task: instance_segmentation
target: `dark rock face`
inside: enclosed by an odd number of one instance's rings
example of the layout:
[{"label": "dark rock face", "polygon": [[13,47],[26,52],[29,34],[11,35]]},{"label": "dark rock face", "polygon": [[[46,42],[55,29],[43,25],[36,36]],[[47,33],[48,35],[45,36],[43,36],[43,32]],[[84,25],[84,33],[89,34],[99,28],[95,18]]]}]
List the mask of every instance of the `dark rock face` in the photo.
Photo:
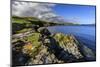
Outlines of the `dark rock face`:
[{"label": "dark rock face", "polygon": [[51,34],[47,28],[43,27],[42,27],[37,30],[43,35],[47,36],[51,35]]},{"label": "dark rock face", "polygon": [[23,53],[22,51],[22,47],[23,47],[25,43],[22,41],[18,41],[14,43],[13,44],[12,49],[13,47],[12,52],[12,65],[15,66],[25,65],[25,62],[26,64],[29,59],[30,59],[29,55]]},{"label": "dark rock face", "polygon": [[39,26],[40,25],[34,25],[33,27],[35,30],[36,32],[38,30]]}]

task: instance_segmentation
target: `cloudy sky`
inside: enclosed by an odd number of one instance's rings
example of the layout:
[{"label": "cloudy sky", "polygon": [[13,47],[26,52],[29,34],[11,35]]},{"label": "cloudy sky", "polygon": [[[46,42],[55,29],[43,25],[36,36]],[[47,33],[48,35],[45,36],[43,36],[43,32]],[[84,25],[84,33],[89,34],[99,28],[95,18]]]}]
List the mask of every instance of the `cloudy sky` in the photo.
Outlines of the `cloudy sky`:
[{"label": "cloudy sky", "polygon": [[66,4],[67,5],[62,4],[58,4],[44,3],[36,3],[30,2],[12,1],[12,15],[21,16],[32,16],[37,17],[41,19],[45,19],[44,20],[46,19],[50,21],[53,21],[55,17],[55,19],[70,21],[74,23],[76,23],[76,22],[80,24],[91,24],[95,23],[95,6],[82,6],[78,5]]}]

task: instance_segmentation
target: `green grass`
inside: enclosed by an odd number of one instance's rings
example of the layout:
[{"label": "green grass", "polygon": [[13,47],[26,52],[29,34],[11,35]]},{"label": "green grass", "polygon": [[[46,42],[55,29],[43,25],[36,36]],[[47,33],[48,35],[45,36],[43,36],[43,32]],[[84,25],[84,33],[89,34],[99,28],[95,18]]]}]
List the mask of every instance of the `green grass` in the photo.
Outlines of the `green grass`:
[{"label": "green grass", "polygon": [[58,23],[51,22],[49,23],[46,21],[39,20],[38,18],[32,17],[22,17],[12,16],[12,23],[24,24],[28,24],[28,23],[37,25],[42,26],[47,25],[52,26],[53,25],[57,25]]},{"label": "green grass", "polygon": [[12,23],[17,23],[21,24],[26,23],[31,23],[27,20],[22,18],[13,18],[12,16]]},{"label": "green grass", "polygon": [[[32,35],[25,38],[23,39],[26,41],[31,43],[32,45],[32,49],[26,49],[24,50],[28,52],[26,53],[33,57],[38,54],[38,53],[40,50],[41,46],[41,42],[38,41],[40,37],[40,33],[33,33]],[[26,48],[27,48],[27,47],[26,46]]]},{"label": "green grass", "polygon": [[25,38],[25,40],[32,43],[34,45],[32,46],[39,47],[41,43],[38,41],[40,37],[40,33],[34,33],[30,36]]},{"label": "green grass", "polygon": [[24,33],[28,31],[31,31],[33,29],[31,28],[25,28],[16,32],[17,33]]}]

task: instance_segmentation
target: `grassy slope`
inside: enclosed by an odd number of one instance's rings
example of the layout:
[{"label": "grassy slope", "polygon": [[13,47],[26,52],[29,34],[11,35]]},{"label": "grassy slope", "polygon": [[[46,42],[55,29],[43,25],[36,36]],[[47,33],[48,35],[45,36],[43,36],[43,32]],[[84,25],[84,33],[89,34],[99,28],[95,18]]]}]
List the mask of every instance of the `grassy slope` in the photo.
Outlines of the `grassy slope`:
[{"label": "grassy slope", "polygon": [[13,23],[27,23],[38,24],[39,25],[40,24],[45,25],[43,24],[47,24],[51,26],[52,25],[74,25],[74,24],[69,22],[65,23],[61,22],[61,23],[50,22],[42,21],[34,17],[20,17],[14,16],[13,15],[12,20],[16,22]]}]

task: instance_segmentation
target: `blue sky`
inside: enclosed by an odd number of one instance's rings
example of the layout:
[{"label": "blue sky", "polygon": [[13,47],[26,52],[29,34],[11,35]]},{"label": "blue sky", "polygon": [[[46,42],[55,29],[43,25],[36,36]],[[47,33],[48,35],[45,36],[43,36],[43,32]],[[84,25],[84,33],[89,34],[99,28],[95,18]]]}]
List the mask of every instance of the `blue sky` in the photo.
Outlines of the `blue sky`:
[{"label": "blue sky", "polygon": [[62,16],[64,19],[68,19],[74,22],[74,23],[85,24],[91,24],[95,23],[95,6],[87,6],[77,5],[67,4],[69,5],[61,4],[57,4],[54,8],[53,6],[53,11],[58,15]]}]

